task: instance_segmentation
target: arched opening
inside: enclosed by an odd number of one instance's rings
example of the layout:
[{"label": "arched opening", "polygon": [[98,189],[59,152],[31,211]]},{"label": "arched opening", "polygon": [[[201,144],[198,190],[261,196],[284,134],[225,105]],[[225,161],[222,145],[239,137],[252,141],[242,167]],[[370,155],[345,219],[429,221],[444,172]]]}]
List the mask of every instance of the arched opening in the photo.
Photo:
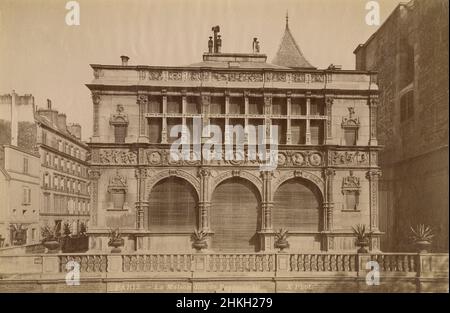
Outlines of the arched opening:
[{"label": "arched opening", "polygon": [[274,207],[272,213],[272,221],[274,229],[284,228],[290,231],[320,231],[322,229],[322,198],[320,190],[312,183],[306,180],[298,178],[293,178],[280,185],[276,191],[274,197]]},{"label": "arched opening", "polygon": [[250,182],[237,176],[224,181],[217,186],[212,196],[211,219],[211,228],[214,233],[212,241],[212,249],[215,251],[242,251],[253,252],[259,250],[259,244],[257,232],[260,228],[261,223],[260,202],[260,196],[256,187]]},{"label": "arched opening", "polygon": [[198,213],[198,197],[196,191],[191,184],[182,178],[174,177],[169,177],[160,181],[154,185],[149,196],[149,206],[148,213],[146,217],[146,224],[150,230],[154,231],[169,232],[193,232],[193,229],[197,227]]}]

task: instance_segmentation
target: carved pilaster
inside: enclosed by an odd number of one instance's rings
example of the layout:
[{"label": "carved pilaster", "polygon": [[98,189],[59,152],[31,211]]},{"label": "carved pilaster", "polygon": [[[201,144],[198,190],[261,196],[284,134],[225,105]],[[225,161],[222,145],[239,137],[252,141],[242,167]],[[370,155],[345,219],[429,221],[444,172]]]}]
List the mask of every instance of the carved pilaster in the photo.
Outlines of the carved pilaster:
[{"label": "carved pilaster", "polygon": [[323,214],[324,222],[323,220],[324,230],[329,231],[333,231],[333,211],[334,207],[333,190],[333,184],[335,173],[335,169],[325,169],[324,172],[325,184],[325,188],[323,208],[324,216]]},{"label": "carved pilaster", "polygon": [[[167,122],[167,118],[164,117],[162,120],[161,142],[162,143],[167,143]],[[163,113],[166,114],[167,112],[167,94],[165,90],[162,90],[162,99]]]},{"label": "carved pilaster", "polygon": [[93,137],[99,137],[99,108],[101,99],[100,94],[96,92],[92,92],[93,110]]},{"label": "carved pilaster", "polygon": [[378,204],[378,186],[379,178],[381,175],[381,171],[377,169],[372,169],[367,172],[366,177],[369,181],[369,191],[370,195],[369,196],[370,218],[370,231],[379,231]]},{"label": "carved pilaster", "polygon": [[306,122],[306,132],[305,134],[306,140],[305,140],[307,145],[310,145],[311,143],[311,136],[310,125],[310,121],[309,117],[310,113],[311,97],[310,99],[311,94],[309,91],[306,95],[306,113],[307,117]]},{"label": "carved pilaster", "polygon": [[138,142],[147,142],[149,141],[148,136],[148,129],[147,120],[145,117],[145,113],[147,112],[148,102],[148,95],[142,95],[142,94],[137,96],[137,103],[139,107],[139,135]]},{"label": "carved pilaster", "polygon": [[147,170],[143,168],[139,168],[135,170],[135,175],[137,182],[137,191],[136,214],[136,222],[137,228],[141,230],[145,228],[144,221],[144,213],[148,206],[148,202],[146,196],[146,186]]},{"label": "carved pilaster", "polygon": [[325,112],[327,117],[326,124],[326,144],[330,144],[333,138],[332,131],[332,106],[334,101],[334,97],[330,96],[326,96],[325,99]]},{"label": "carved pilaster", "polygon": [[272,194],[272,182],[273,172],[269,171],[262,171],[261,176],[263,181],[262,204],[262,220],[261,231],[269,231],[273,229],[272,222],[272,211],[273,207]]},{"label": "carved pilaster", "polygon": [[288,119],[287,119],[286,138],[286,144],[291,144],[291,135],[292,137],[291,128],[291,118],[290,120],[291,112],[291,94],[289,93],[288,92],[286,101],[287,103],[287,113]]},{"label": "carved pilaster", "polygon": [[211,203],[209,198],[210,190],[210,181],[211,173],[209,169],[205,168],[201,168],[198,173],[200,180],[200,190],[199,213],[200,211],[199,218],[199,228],[205,231],[209,231],[210,227],[210,216],[209,212],[210,212]]},{"label": "carved pilaster", "polygon": [[101,173],[99,170],[92,169],[88,171],[88,175],[89,179],[91,182],[92,189],[91,198],[91,203],[90,222],[90,226],[94,227],[97,226],[98,218],[97,213],[98,215],[98,180],[100,179]]},{"label": "carved pilaster", "polygon": [[378,103],[379,101],[377,96],[373,96],[369,98],[369,104],[370,124],[370,130],[369,145],[374,146],[378,145],[377,138],[377,113]]}]

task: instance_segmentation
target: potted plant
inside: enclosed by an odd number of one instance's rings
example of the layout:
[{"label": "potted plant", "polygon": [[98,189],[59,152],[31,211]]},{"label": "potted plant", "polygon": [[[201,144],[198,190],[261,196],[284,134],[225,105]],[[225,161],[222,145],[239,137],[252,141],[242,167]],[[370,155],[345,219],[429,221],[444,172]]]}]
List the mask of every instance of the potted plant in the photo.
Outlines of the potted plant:
[{"label": "potted plant", "polygon": [[288,232],[288,230],[284,230],[282,227],[278,232],[275,233],[275,248],[277,248],[281,250],[278,252],[282,252],[285,250],[283,249],[289,248],[289,244],[287,240]]},{"label": "potted plant", "polygon": [[60,245],[60,244],[58,236],[57,226],[51,227],[47,225],[41,229],[42,243],[44,247],[48,249],[47,253],[55,253],[59,251]]},{"label": "potted plant", "polygon": [[355,244],[360,248],[356,251],[359,253],[368,253],[368,250],[365,248],[369,246],[369,245],[372,232],[367,232],[366,229],[366,225],[360,224],[359,224],[354,227],[352,227],[354,235],[355,235],[356,239],[356,243]]},{"label": "potted plant", "polygon": [[85,235],[86,237],[87,229],[86,224],[83,222],[81,222],[80,225],[79,235],[84,237]]},{"label": "potted plant", "polygon": [[410,227],[411,231],[411,235],[410,237],[412,241],[415,245],[419,253],[427,253],[432,242],[432,238],[435,236],[431,227],[423,224],[420,224],[415,227],[416,228]]},{"label": "potted plant", "polygon": [[206,249],[208,246],[207,241],[206,239],[208,234],[205,231],[201,230],[200,231],[195,229],[194,228],[194,232],[192,236],[193,243],[192,245],[197,251],[201,251],[202,249]]},{"label": "potted plant", "polygon": [[115,230],[111,229],[109,235],[110,240],[109,238],[108,246],[113,247],[113,248],[111,251],[111,253],[119,253],[121,252],[121,248],[124,244],[124,240],[121,236],[119,229],[120,228],[116,228]]}]

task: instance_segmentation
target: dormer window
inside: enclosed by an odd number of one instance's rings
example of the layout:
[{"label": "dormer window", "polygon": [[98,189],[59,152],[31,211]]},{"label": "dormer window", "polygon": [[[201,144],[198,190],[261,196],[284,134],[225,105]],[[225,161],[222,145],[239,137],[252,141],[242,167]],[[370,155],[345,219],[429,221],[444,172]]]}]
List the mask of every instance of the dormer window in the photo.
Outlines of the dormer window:
[{"label": "dormer window", "polygon": [[123,113],[124,109],[122,105],[118,103],[116,110],[116,114],[113,114],[110,119],[110,123],[114,128],[114,142],[117,143],[125,143],[125,141],[127,134],[128,119],[126,114]]}]

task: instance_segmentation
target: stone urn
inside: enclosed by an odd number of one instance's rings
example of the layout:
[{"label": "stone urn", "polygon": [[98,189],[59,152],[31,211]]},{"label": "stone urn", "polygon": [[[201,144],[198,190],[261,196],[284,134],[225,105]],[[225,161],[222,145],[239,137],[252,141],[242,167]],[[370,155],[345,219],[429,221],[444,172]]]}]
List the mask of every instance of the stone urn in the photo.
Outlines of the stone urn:
[{"label": "stone urn", "polygon": [[205,249],[209,246],[208,245],[206,240],[197,240],[195,241],[194,241],[192,245],[197,251],[198,252],[199,252],[203,249]]},{"label": "stone urn", "polygon": [[50,239],[42,242],[43,245],[46,249],[47,247],[47,253],[55,253],[59,252],[60,247],[60,243],[58,240],[54,239]]},{"label": "stone urn", "polygon": [[369,240],[367,237],[366,239],[358,240],[356,242],[356,246],[357,246],[360,248],[356,251],[359,253],[368,253],[367,247],[369,246]]},{"label": "stone urn", "polygon": [[276,248],[280,249],[280,252],[284,252],[285,249],[289,248],[289,242],[286,240],[278,240],[280,241],[276,241],[275,246]]},{"label": "stone urn", "polygon": [[110,240],[108,244],[108,246],[113,247],[111,250],[111,253],[119,253],[121,252],[121,248],[124,244],[124,239],[122,238],[115,238],[111,240]]},{"label": "stone urn", "polygon": [[416,241],[415,244],[416,250],[420,253],[428,253],[429,250],[431,245],[431,242],[427,240],[418,240],[420,241]]}]

